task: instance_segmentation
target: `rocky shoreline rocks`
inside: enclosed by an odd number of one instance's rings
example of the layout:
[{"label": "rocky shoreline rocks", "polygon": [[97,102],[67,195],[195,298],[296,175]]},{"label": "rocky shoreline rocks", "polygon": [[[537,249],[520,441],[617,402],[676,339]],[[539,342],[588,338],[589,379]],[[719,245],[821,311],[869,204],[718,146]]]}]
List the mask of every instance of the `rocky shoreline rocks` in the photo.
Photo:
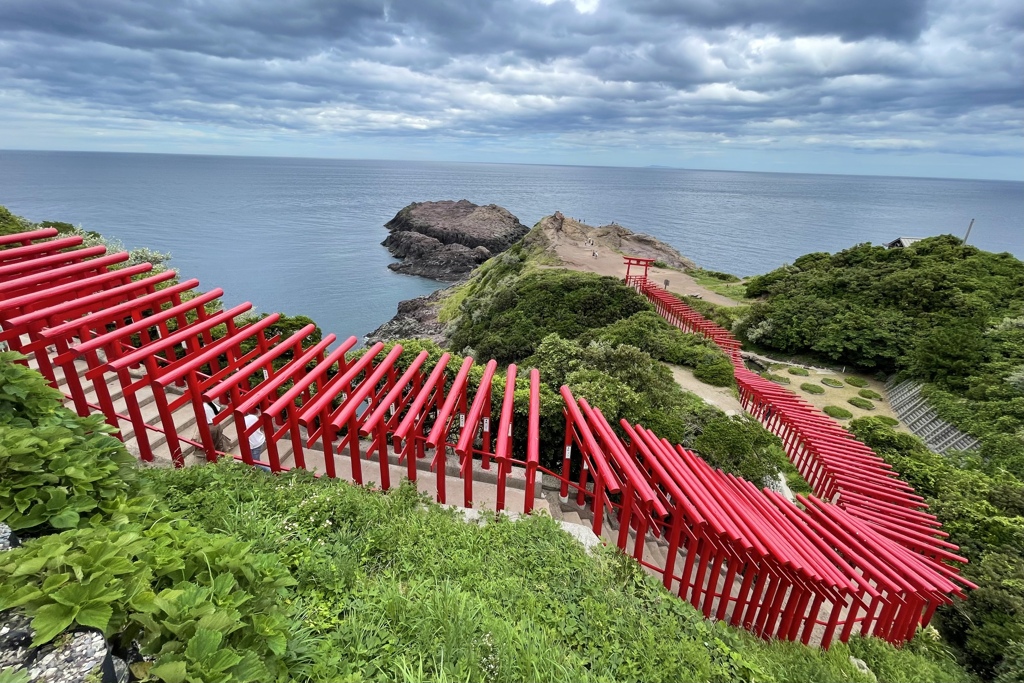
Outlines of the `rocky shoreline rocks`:
[{"label": "rocky shoreline rocks", "polygon": [[415,202],[402,209],[385,226],[391,233],[382,243],[395,257],[403,260],[388,266],[394,271],[449,282],[456,282],[466,277],[477,266],[493,256],[505,250],[525,235],[530,229],[519,222],[518,218],[502,207],[492,204],[480,206],[464,199],[456,201]]}]

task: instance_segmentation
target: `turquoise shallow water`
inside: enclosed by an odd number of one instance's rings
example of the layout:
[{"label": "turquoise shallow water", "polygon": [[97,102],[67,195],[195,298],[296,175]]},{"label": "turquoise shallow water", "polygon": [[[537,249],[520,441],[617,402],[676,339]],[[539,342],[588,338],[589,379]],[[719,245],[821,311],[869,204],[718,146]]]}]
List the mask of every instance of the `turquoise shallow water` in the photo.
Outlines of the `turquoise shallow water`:
[{"label": "turquoise shallow water", "polygon": [[667,241],[704,267],[746,275],[767,271],[810,251],[835,251],[860,242],[886,242],[898,236],[922,236],[947,232],[963,236],[971,217],[977,219],[969,241],[983,248],[1024,257],[1024,183],[1014,182],[619,168],[96,153],[0,151],[0,204],[33,220],[65,220],[119,239],[129,247],[146,246],[173,254],[172,265],[184,275],[200,278],[203,288],[223,287],[227,305],[250,300],[261,310],[310,315],[331,333],[362,336],[392,316],[398,301],[430,292],[442,285],[425,279],[394,274],[385,267],[392,259],[379,243],[387,234],[382,225],[410,201],[462,199],[505,206],[528,225],[557,210],[595,225],[613,221]]}]

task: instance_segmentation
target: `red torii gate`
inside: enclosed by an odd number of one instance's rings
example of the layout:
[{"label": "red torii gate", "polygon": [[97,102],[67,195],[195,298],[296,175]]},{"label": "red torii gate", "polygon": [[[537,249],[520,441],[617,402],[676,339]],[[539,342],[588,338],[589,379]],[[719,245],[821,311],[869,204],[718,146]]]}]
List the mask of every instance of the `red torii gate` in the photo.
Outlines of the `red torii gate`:
[{"label": "red torii gate", "polygon": [[[147,275],[150,265],[123,267],[128,255],[80,248],[76,237],[48,241],[57,231],[45,230],[0,238],[0,316],[4,339],[30,353],[57,384],[49,358],[51,346],[79,409],[91,407],[77,381],[76,357],[84,358],[102,410],[112,424],[130,418],[144,458],[149,455],[146,429],[165,431],[175,466],[184,464],[172,412],[190,403],[200,431],[200,443],[188,441],[216,459],[201,402],[213,399],[229,406],[214,422],[233,417],[243,461],[252,463],[247,436],[263,428],[271,470],[283,470],[277,441],[289,437],[297,467],[305,467],[303,448],[322,442],[327,475],[337,475],[334,454],[348,448],[353,478],[362,482],[361,460],[377,453],[383,488],[389,488],[388,439],[416,480],[416,461],[433,449],[438,501],[446,500],[446,452],[450,447],[459,458],[466,506],[472,505],[473,460],[479,455],[484,470],[497,460],[498,510],[503,509],[506,478],[513,465],[526,466],[528,513],[539,463],[539,372],[530,370],[525,462],[512,456],[517,367],[509,366],[495,430],[491,399],[496,362],[487,362],[478,389],[471,391],[472,358],[455,361],[446,353],[431,368],[426,350],[403,366],[401,345],[384,354],[380,344],[350,359],[354,337],[329,353],[334,335],[306,349],[309,325],[285,340],[266,336],[277,315],[242,326],[234,318],[252,308],[248,302],[227,311],[207,312],[221,290],[195,295],[196,280],[172,284],[173,275]],[[900,644],[929,621],[936,607],[971,586],[944,562],[963,562],[920,500],[879,457],[793,395],[743,368],[736,339],[645,279],[651,259],[633,259],[645,274],[627,277],[674,325],[708,336],[732,356],[744,405],[782,438],[792,458],[811,481],[817,496],[800,497],[803,509],[774,493],[708,467],[699,457],[639,426],[620,421],[624,442],[598,409],[561,387],[566,423],[561,495],[593,504],[595,532],[600,533],[606,509],[618,519],[617,546],[626,550],[634,533],[632,554],[708,617],[726,618],[763,636],[810,642],[814,628],[823,627],[822,647],[859,629]],[[145,423],[133,396],[144,387],[151,388],[163,429]],[[643,560],[648,531],[669,544],[664,566]],[[103,377],[116,372],[130,416],[117,415]],[[570,480],[573,446],[583,466],[578,483]],[[163,392],[172,385],[182,385],[186,394],[170,402]],[[258,422],[246,428],[244,414],[257,407],[264,409]],[[128,374],[133,367],[146,369],[140,379]],[[359,436],[372,436],[365,454]],[[676,574],[677,557],[683,557],[682,574]]]}]

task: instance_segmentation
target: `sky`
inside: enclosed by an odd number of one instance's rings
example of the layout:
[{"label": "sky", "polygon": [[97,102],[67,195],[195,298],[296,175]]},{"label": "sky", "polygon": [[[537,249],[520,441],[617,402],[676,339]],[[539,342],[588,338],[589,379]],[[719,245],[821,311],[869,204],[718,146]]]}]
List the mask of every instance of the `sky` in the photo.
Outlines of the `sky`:
[{"label": "sky", "polygon": [[598,165],[1024,180],[1024,2],[1014,0],[246,0],[1,0],[0,5],[0,148]]}]

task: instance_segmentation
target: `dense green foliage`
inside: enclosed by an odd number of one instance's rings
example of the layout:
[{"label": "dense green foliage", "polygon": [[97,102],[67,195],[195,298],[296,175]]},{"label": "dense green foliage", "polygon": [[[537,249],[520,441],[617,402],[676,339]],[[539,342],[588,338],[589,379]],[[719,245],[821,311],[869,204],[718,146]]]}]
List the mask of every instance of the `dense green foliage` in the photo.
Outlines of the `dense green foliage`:
[{"label": "dense green foliage", "polygon": [[13,214],[4,206],[0,204],[0,235],[4,235],[13,234],[33,229],[35,227],[30,222],[20,217]]},{"label": "dense green foliage", "polygon": [[787,372],[792,375],[805,377],[809,376],[809,371],[802,367],[794,366],[787,368]]},{"label": "dense green foliage", "polygon": [[111,434],[114,430],[104,423],[102,414],[81,418],[59,404],[61,394],[50,387],[40,374],[14,361],[24,357],[14,352],[2,352],[0,356],[0,519],[16,531],[33,532],[72,528],[84,524],[94,516],[105,519],[122,513],[129,505],[134,477],[134,460]]},{"label": "dense green foliage", "polygon": [[741,328],[750,342],[788,353],[813,353],[834,362],[890,372],[929,383],[923,392],[940,416],[981,440],[981,454],[992,467],[1003,467],[1024,477],[1024,263],[1009,254],[992,254],[964,244],[949,235],[925,239],[901,250],[859,245],[835,254],[816,253],[803,256],[787,266],[750,280],[747,294],[765,298],[753,306]]},{"label": "dense green foliage", "polygon": [[[939,627],[946,640],[961,651],[968,665],[985,677],[990,677],[1006,651],[1009,642],[1024,643],[1024,483],[1006,471],[991,472],[975,459],[964,458],[957,461],[930,451],[919,438],[893,430],[881,418],[860,418],[850,423],[851,431],[893,466],[915,490],[926,498],[930,511],[938,516],[950,538],[970,561],[962,570],[962,575],[980,586],[969,593],[967,600],[939,610]],[[1018,675],[1024,671],[1019,660],[1016,664]]]},{"label": "dense green foliage", "polygon": [[[779,471],[785,456],[779,441],[748,416],[727,417],[722,411],[705,403],[697,396],[681,390],[666,367],[635,347],[625,344],[616,346],[600,343],[583,344],[554,335],[546,336],[527,364],[537,366],[545,383],[553,392],[566,383],[578,398],[583,397],[602,411],[614,426],[620,417],[643,425],[670,441],[695,449],[712,465],[744,477],[762,486]],[[562,434],[557,427],[542,452],[547,454],[551,466],[559,463]],[[555,413],[546,419],[549,424],[562,425]]]},{"label": "dense green foliage", "polygon": [[0,354],[0,518],[29,538],[22,547],[0,554],[0,610],[23,609],[32,619],[36,644],[50,642],[69,627],[98,628],[121,650],[134,640],[152,661],[136,663],[137,676],[166,682],[284,680],[288,669],[288,640],[297,630],[278,592],[292,582],[274,556],[253,554],[249,546],[229,537],[203,531],[167,512],[157,496],[140,486],[133,460],[97,414],[82,419],[61,405],[60,394],[49,387],[40,374],[17,363],[18,354]]},{"label": "dense green foliage", "polygon": [[712,342],[698,335],[684,333],[670,324],[653,311],[642,311],[627,318],[621,319],[603,327],[589,330],[580,335],[578,339],[582,345],[595,341],[613,346],[630,345],[640,349],[655,359],[694,368],[694,377],[714,386],[731,386],[734,382],[733,366],[728,357]]},{"label": "dense green foliage", "polygon": [[863,388],[868,386],[868,382],[864,379],[859,377],[853,376],[849,376],[845,378],[845,383],[851,386],[859,388]]},{"label": "dense green foliage", "polygon": [[863,398],[868,399],[875,401],[879,401],[883,399],[882,395],[870,389],[862,389],[858,391],[858,395]]},{"label": "dense green foliage", "polygon": [[803,383],[800,385],[800,389],[805,392],[811,394],[820,395],[825,393],[825,389],[821,386],[809,383]]},{"label": "dense green foliage", "polygon": [[843,388],[843,382],[837,379],[829,377],[825,377],[820,380],[822,384],[830,387],[837,388]]},{"label": "dense green foliage", "polygon": [[650,306],[643,297],[614,278],[563,270],[543,270],[527,269],[522,248],[514,248],[490,261],[466,287],[467,293],[461,304],[461,314],[451,337],[451,346],[458,350],[471,349],[476,357],[494,359],[503,364],[520,361],[530,355],[545,336],[554,333],[566,338],[575,338],[592,329],[599,328],[642,311],[650,310]]},{"label": "dense green foliage", "polygon": [[171,508],[215,531],[228,532],[260,552],[277,554],[298,580],[286,598],[304,614],[305,647],[301,680],[361,681],[365,680],[584,681],[867,681],[848,660],[855,653],[891,681],[967,681],[967,676],[940,653],[903,652],[873,639],[854,639],[849,646],[836,644],[827,652],[790,643],[768,643],[719,623],[708,622],[617,551],[604,547],[591,556],[544,514],[513,523],[504,518],[479,526],[461,521],[459,512],[426,503],[409,484],[386,495],[298,472],[274,477],[234,464],[178,470],[146,470],[143,477],[164,492]]}]

